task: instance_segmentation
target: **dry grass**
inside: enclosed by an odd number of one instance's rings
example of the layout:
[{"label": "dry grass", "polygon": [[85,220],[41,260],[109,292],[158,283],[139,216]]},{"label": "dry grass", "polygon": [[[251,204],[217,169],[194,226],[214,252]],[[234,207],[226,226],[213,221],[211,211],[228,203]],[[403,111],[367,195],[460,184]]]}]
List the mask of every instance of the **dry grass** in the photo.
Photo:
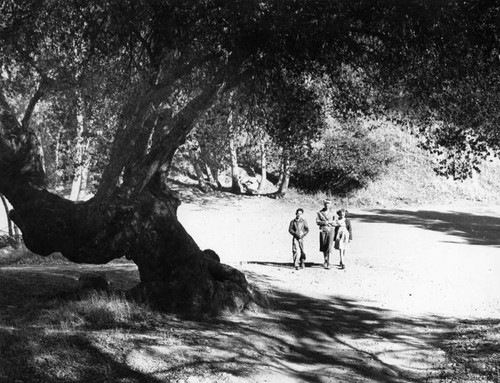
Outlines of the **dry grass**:
[{"label": "dry grass", "polygon": [[[128,382],[237,382],[252,370],[252,366],[259,364],[279,350],[286,344],[279,338],[289,336],[290,329],[303,335],[304,329],[295,329],[296,324],[288,323],[293,316],[291,312],[276,313],[271,323],[265,317],[247,322],[242,318],[234,321],[197,323],[184,321],[174,316],[155,312],[146,306],[128,301],[118,294],[90,292],[82,295],[33,297],[14,308],[9,305],[3,312],[0,333],[0,382]],[[448,362],[440,368],[442,372],[426,381],[435,383],[468,382],[498,382],[500,349],[499,345],[500,321],[478,321],[462,323],[447,333],[441,343],[448,356]],[[359,369],[358,374],[344,381],[376,381],[399,382],[408,380],[393,380],[388,376],[364,380],[360,380],[365,370]],[[387,326],[408,324],[408,318],[387,318]],[[350,317],[345,331],[355,330],[357,325],[353,320],[353,313],[345,307],[345,313]],[[342,328],[342,315],[336,317],[336,332]],[[312,326],[316,313],[311,307],[307,309]],[[283,329],[279,332],[268,333],[271,324]],[[416,322],[411,326],[433,326],[433,324]],[[317,312],[324,316],[325,305]],[[311,329],[316,336],[318,329]],[[410,335],[403,333],[402,339]],[[281,360],[278,353],[275,360]],[[233,353],[238,358],[230,358]]]},{"label": "dry grass", "polygon": [[500,204],[500,179],[498,175],[500,171],[500,160],[492,158],[482,164],[480,173],[475,173],[472,178],[462,181],[456,181],[452,179],[436,175],[433,169],[436,160],[428,153],[418,147],[418,139],[412,135],[395,127],[389,128],[373,133],[379,135],[381,140],[390,140],[392,144],[392,149],[397,154],[395,163],[390,164],[379,179],[370,183],[367,188],[355,192],[340,201],[343,205],[358,207],[392,207],[410,205],[416,206],[424,204],[447,204],[457,201],[467,201]]},{"label": "dry grass", "polygon": [[134,328],[148,327],[148,323],[155,317],[150,309],[146,306],[128,300],[121,295],[115,293],[109,294],[92,290],[82,295],[80,299],[68,302],[62,301],[53,309],[45,311],[42,321],[56,327],[62,328],[73,331],[81,329],[91,329],[96,330]]},{"label": "dry grass", "polygon": [[[151,310],[146,306],[129,301],[118,294],[99,293],[94,291],[82,295],[74,293],[60,298],[48,296],[44,299],[40,296],[24,301],[23,304],[8,306],[0,323],[0,381],[46,382],[94,381],[99,382],[110,381],[120,381],[123,370],[116,367],[114,357],[99,357],[103,351],[101,341],[111,342],[115,351],[121,348],[130,348],[130,341],[134,338],[126,336],[132,332],[152,333],[152,338],[161,337],[158,324],[164,323],[167,317]],[[135,376],[132,372],[124,375]]]},{"label": "dry grass", "polygon": [[472,178],[461,181],[456,181],[436,174],[433,169],[435,165],[433,156],[418,147],[418,139],[414,136],[397,128],[389,126],[382,130],[371,132],[374,139],[390,143],[394,155],[395,161],[386,168],[380,178],[369,183],[366,188],[354,191],[346,196],[338,196],[322,192],[306,194],[292,188],[288,191],[286,199],[292,202],[317,206],[318,202],[326,198],[332,199],[335,206],[342,206],[354,208],[370,208],[416,206],[427,204],[435,204],[446,205],[458,201],[500,204],[500,159],[491,158],[482,164],[480,173],[475,173]]},{"label": "dry grass", "polygon": [[470,321],[461,323],[457,326],[444,343],[450,362],[443,370],[441,378],[443,382],[488,382],[495,383],[500,382],[500,321]]}]

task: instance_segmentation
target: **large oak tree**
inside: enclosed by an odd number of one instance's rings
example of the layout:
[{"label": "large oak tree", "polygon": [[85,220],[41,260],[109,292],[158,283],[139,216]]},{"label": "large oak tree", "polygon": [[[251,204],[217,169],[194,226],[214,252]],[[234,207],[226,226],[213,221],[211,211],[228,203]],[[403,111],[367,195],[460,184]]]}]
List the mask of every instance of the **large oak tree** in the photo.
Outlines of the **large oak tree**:
[{"label": "large oak tree", "polygon": [[[161,309],[199,315],[241,310],[261,300],[240,271],[220,263],[214,251],[202,251],[175,217],[180,200],[167,186],[167,175],[175,152],[205,112],[225,94],[245,87],[246,92],[285,76],[298,86],[311,78],[329,79],[336,94],[332,107],[343,114],[404,112],[423,121],[431,110],[434,119],[461,128],[467,121],[450,116],[441,101],[458,89],[469,95],[476,91],[475,82],[464,80],[463,72],[471,78],[498,78],[498,26],[490,20],[498,17],[498,7],[485,1],[440,2],[420,0],[407,1],[237,0],[116,0],[92,1],[23,0],[3,3],[0,13],[0,63],[3,77],[0,83],[0,190],[14,207],[12,218],[21,229],[27,247],[44,256],[58,251],[73,262],[102,264],[125,255],[137,264],[142,282],[133,291]],[[114,137],[95,197],[85,202],[73,203],[48,190],[39,143],[29,121],[39,101],[70,95],[101,95],[84,99],[98,112],[103,105],[118,105],[111,133],[109,120],[94,122]],[[22,113],[13,106],[19,94],[28,100]],[[346,82],[346,70],[354,75]]]}]

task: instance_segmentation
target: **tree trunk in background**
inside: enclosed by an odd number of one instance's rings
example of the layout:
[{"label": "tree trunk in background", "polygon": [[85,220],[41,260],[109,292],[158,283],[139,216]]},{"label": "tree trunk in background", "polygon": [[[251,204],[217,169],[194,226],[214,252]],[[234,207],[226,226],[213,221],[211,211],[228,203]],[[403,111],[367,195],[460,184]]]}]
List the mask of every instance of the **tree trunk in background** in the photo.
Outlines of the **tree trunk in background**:
[{"label": "tree trunk in background", "polygon": [[259,184],[258,191],[259,193],[263,191],[267,183],[267,158],[266,147],[264,139],[261,139],[260,145],[261,153],[261,179]]},{"label": "tree trunk in background", "polygon": [[9,237],[14,238],[14,232],[12,226],[12,222],[9,215],[9,209],[8,204],[5,198],[2,194],[0,194],[0,198],[2,201],[7,219]]},{"label": "tree trunk in background", "polygon": [[[90,165],[90,159],[88,155],[87,156],[87,157],[81,171],[81,176],[80,189],[77,198],[78,202],[86,198],[87,194],[88,186],[88,180]],[[88,154],[88,150],[87,148],[87,152]]]},{"label": "tree trunk in background", "polygon": [[290,177],[290,165],[289,154],[287,150],[283,150],[282,167],[282,174],[279,185],[277,193],[281,197],[285,195],[288,189]]},{"label": "tree trunk in background", "polygon": [[235,143],[233,138],[231,135],[229,142],[230,151],[231,173],[231,191],[236,194],[242,194],[242,189],[240,179],[241,178],[240,174],[240,170],[238,164],[237,152]]},{"label": "tree trunk in background", "polygon": [[214,189],[222,189],[222,186],[219,180],[219,170],[217,165],[211,159],[210,153],[208,153],[206,147],[202,146],[200,148],[200,157],[204,165],[206,174],[207,174],[210,183]]},{"label": "tree trunk in background", "polygon": [[210,189],[205,179],[205,175],[202,168],[202,162],[199,157],[198,153],[194,150],[189,150],[189,156],[194,169],[198,181],[199,187],[202,192],[206,193],[210,191]]},{"label": "tree trunk in background", "polygon": [[55,143],[56,144],[54,154],[54,178],[53,180],[54,184],[53,186],[56,190],[60,184],[62,175],[61,165],[60,163],[61,141],[62,133],[64,128],[64,124],[60,124],[57,133]]},{"label": "tree trunk in background", "polygon": [[222,186],[219,180],[219,170],[211,166],[205,161],[204,160],[205,170],[209,180],[209,182],[213,187],[215,189],[219,189],[219,191],[222,187]]},{"label": "tree trunk in background", "polygon": [[84,179],[88,174],[88,168],[89,164],[87,150],[88,152],[88,144],[87,140],[83,137],[84,129],[84,117],[80,112],[77,116],[77,136],[76,138],[77,142],[75,150],[76,152],[76,161],[75,172],[73,178],[71,191],[69,199],[73,201],[78,201],[82,193],[82,186],[87,183]]},{"label": "tree trunk in background", "polygon": [[[69,199],[73,201],[79,201],[85,197],[88,180],[89,169],[90,163],[88,159],[81,157],[82,163],[76,168],[75,173],[72,184],[71,193]],[[83,149],[85,153],[87,149]]]}]

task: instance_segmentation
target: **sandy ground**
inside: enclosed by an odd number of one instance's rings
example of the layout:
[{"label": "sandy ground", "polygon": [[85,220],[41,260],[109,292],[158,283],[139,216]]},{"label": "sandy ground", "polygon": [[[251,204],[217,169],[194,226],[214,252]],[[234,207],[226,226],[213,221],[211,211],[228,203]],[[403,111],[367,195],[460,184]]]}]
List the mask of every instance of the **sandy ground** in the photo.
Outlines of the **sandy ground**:
[{"label": "sandy ground", "polygon": [[[347,255],[345,271],[336,268],[337,254],[333,257],[331,270],[322,268],[322,256],[318,249],[318,230],[315,224],[315,214],[322,204],[306,205],[302,201],[276,200],[265,197],[243,197],[227,196],[223,199],[204,196],[194,190],[182,196],[184,202],[179,209],[179,219],[201,247],[215,249],[222,261],[244,271],[248,279],[270,297],[271,310],[238,316],[213,323],[196,323],[172,319],[168,331],[184,335],[172,337],[168,346],[144,334],[129,334],[130,347],[122,364],[157,381],[168,381],[172,371],[178,371],[186,377],[174,381],[179,383],[224,382],[308,382],[312,383],[335,382],[441,382],[442,371],[450,367],[443,348],[443,341],[456,322],[465,319],[500,318],[500,207],[471,204],[394,209],[367,209],[350,211],[355,238]],[[49,285],[56,278],[66,281],[69,288],[80,274],[90,268],[104,272],[115,282],[137,278],[132,265],[110,265],[99,266],[70,266],[5,268],[0,274],[6,281],[5,298],[9,295],[9,276],[22,272],[28,280],[44,277]],[[306,241],[307,268],[295,271],[291,264],[291,238],[286,229],[297,207],[303,207],[311,229]],[[95,349],[104,352],[106,343],[116,335],[108,334],[107,338],[95,340]],[[190,333],[190,342],[172,343]]]},{"label": "sandy ground", "polygon": [[[257,369],[248,381],[374,382],[439,381],[439,371],[448,365],[440,344],[450,328],[457,320],[470,319],[500,318],[500,207],[477,204],[458,204],[446,206],[426,206],[417,208],[352,210],[349,214],[353,224],[354,239],[348,252],[345,271],[337,268],[338,256],[334,254],[333,267],[326,271],[322,266],[322,255],[318,249],[318,231],[314,218],[321,205],[303,206],[300,201],[278,201],[263,197],[248,198],[227,200],[223,206],[201,201],[183,204],[179,211],[180,219],[202,248],[211,248],[219,253],[222,261],[243,270],[254,283],[269,287],[269,292],[275,296],[276,312],[296,313],[295,324],[299,329],[288,337],[281,330],[268,326],[266,331],[283,340],[284,344],[302,349],[302,357],[292,357],[285,352],[279,366],[266,365],[266,369]],[[306,241],[307,268],[296,271],[291,264],[291,238],[286,229],[298,206],[306,208],[304,216],[312,229]],[[319,351],[315,357],[307,358],[305,349]]]},{"label": "sandy ground", "polygon": [[466,318],[500,318],[500,211],[500,207],[473,205],[449,206],[430,206],[412,209],[351,210],[349,214],[353,224],[354,239],[348,251],[345,270],[337,269],[338,255],[334,252],[332,269],[322,269],[322,255],[318,249],[319,232],[315,223],[315,216],[321,205],[308,207],[304,215],[311,229],[306,241],[308,268],[296,271],[291,266],[291,237],[287,232],[289,221],[295,217],[289,203],[260,198],[246,199],[244,203],[227,204],[220,212],[217,206],[182,205],[179,211],[180,220],[202,248],[211,248],[219,253],[222,262],[247,270],[263,272],[274,278],[281,288],[317,298],[334,296],[354,299],[361,303],[413,315],[428,314]]}]

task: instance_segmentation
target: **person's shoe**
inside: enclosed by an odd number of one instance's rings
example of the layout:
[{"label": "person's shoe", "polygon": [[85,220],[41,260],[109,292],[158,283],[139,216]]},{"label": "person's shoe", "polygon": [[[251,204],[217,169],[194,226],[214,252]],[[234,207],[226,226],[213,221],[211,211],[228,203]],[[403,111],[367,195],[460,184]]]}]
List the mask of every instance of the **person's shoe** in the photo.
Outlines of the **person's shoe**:
[{"label": "person's shoe", "polygon": [[345,269],[345,266],[342,262],[340,265],[340,269]]},{"label": "person's shoe", "polygon": [[330,267],[329,263],[324,262],[326,263],[324,265],[325,269],[330,269]]},{"label": "person's shoe", "polygon": [[295,270],[299,270],[299,267],[297,266],[295,266]]},{"label": "person's shoe", "polygon": [[301,269],[304,269],[305,268],[305,264],[304,261],[301,261],[300,266]]}]

